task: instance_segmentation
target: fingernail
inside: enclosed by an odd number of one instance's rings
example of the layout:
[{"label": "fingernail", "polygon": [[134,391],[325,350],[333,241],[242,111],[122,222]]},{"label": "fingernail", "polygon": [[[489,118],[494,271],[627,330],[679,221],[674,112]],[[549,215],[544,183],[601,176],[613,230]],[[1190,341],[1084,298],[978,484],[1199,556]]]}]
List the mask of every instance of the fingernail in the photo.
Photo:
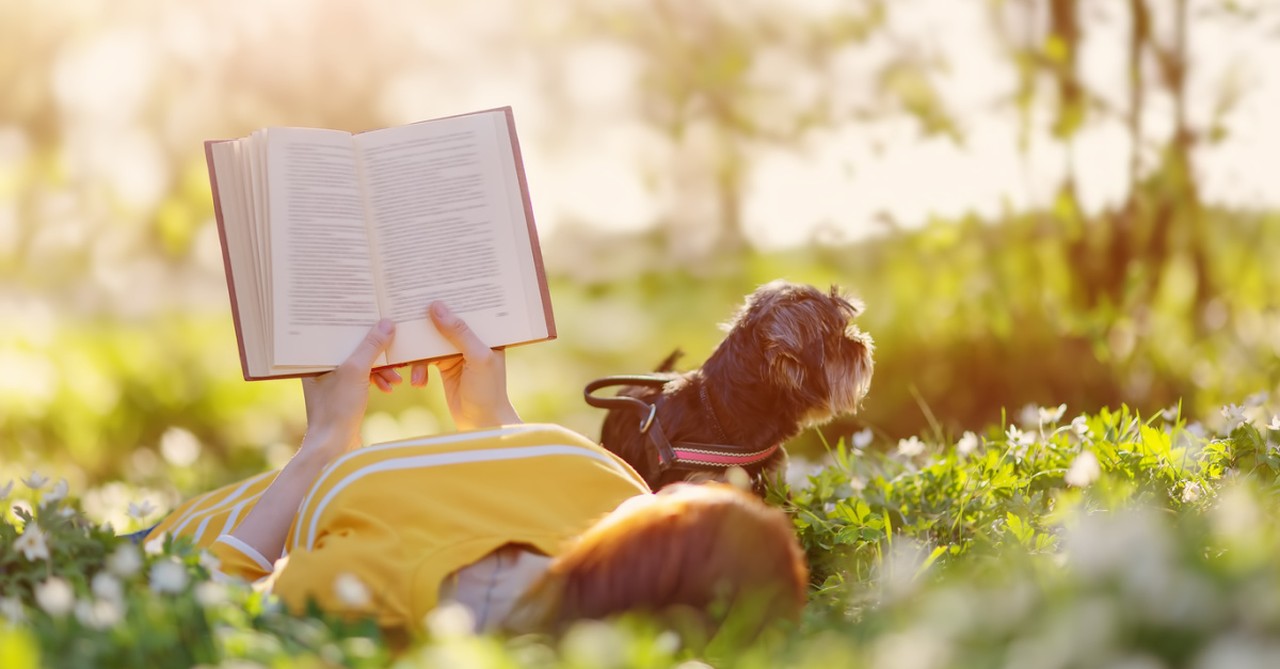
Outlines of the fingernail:
[{"label": "fingernail", "polygon": [[434,316],[441,319],[445,319],[450,316],[450,312],[447,306],[442,302],[433,302],[430,307]]},{"label": "fingernail", "polygon": [[382,334],[391,334],[394,330],[395,323],[390,319],[383,319],[378,322],[377,327]]}]

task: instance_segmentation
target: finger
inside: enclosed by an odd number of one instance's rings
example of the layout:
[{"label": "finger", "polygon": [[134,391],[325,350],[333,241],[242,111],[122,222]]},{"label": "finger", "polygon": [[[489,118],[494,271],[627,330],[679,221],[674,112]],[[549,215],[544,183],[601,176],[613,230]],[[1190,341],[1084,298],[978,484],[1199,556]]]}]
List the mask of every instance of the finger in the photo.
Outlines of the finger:
[{"label": "finger", "polygon": [[374,369],[374,371],[371,373],[380,377],[389,384],[393,386],[397,385],[403,382],[403,380],[399,373],[393,369],[389,368]]},{"label": "finger", "polygon": [[440,378],[446,380],[457,376],[458,372],[465,366],[466,357],[459,355],[448,358],[437,360],[434,363],[439,373]]},{"label": "finger", "polygon": [[424,362],[419,362],[412,365],[411,378],[410,382],[412,386],[419,387],[425,386],[427,382],[429,365]]},{"label": "finger", "polygon": [[386,393],[392,392],[392,388],[389,382],[387,382],[381,375],[374,373],[370,375],[370,380],[382,391]]},{"label": "finger", "polygon": [[432,320],[442,335],[462,353],[467,359],[476,360],[482,360],[492,352],[464,321],[455,314],[441,301],[431,303],[429,311]]},{"label": "finger", "polygon": [[393,338],[395,326],[394,322],[389,319],[381,319],[368,333],[361,341],[343,364],[343,366],[367,370],[371,369],[375,361],[389,346]]}]

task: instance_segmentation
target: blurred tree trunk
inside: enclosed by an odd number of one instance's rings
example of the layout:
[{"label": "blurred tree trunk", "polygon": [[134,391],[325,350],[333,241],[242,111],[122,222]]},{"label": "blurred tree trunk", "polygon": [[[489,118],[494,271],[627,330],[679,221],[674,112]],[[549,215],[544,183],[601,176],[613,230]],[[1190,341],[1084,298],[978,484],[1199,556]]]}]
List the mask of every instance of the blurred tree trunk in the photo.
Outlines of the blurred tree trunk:
[{"label": "blurred tree trunk", "polygon": [[[1125,121],[1132,140],[1128,163],[1129,192],[1122,207],[1086,222],[1079,212],[1073,173],[1068,173],[1059,196],[1070,203],[1064,219],[1064,251],[1077,274],[1081,304],[1090,309],[1106,304],[1123,309],[1149,304],[1156,296],[1172,261],[1179,257],[1189,258],[1197,283],[1193,302],[1198,314],[1212,297],[1213,288],[1206,249],[1203,209],[1192,161],[1197,137],[1187,118],[1187,73],[1191,57],[1187,39],[1189,8],[1187,0],[1162,3],[1161,8],[1171,12],[1172,37],[1163,44],[1152,35],[1152,9],[1147,0],[1127,0],[1130,25],[1126,46],[1129,92]],[[1090,93],[1082,85],[1077,74],[1076,53],[1085,32],[1079,18],[1079,0],[1046,0],[1049,16],[1047,41],[1041,61],[1056,85],[1058,96],[1054,132],[1070,149],[1073,137],[1083,122]],[[1172,99],[1174,133],[1161,149],[1158,165],[1144,175],[1142,160],[1145,116],[1149,89],[1143,63],[1150,56],[1156,62],[1159,88]]]},{"label": "blurred tree trunk", "polygon": [[[612,36],[638,58],[643,97],[640,105],[642,121],[670,139],[668,159],[685,199],[667,214],[661,233],[668,247],[686,246],[688,231],[695,226],[716,227],[706,254],[734,257],[749,244],[742,216],[754,149],[795,149],[806,133],[816,129],[838,127],[857,114],[831,93],[843,85],[832,65],[843,48],[865,42],[885,32],[888,0],[855,0],[838,4],[824,13],[800,13],[783,3],[757,5],[660,0],[642,3],[600,3],[578,0],[577,20],[592,28],[588,34]],[[791,87],[768,69],[752,70],[772,55],[796,58],[804,67],[788,76],[813,78],[818,95],[793,95]],[[936,124],[946,127],[944,113],[931,109]]]},{"label": "blurred tree trunk", "polygon": [[[1175,130],[1165,154],[1166,165],[1162,166],[1168,175],[1168,196],[1179,214],[1176,218],[1184,226],[1187,233],[1184,244],[1194,270],[1196,279],[1195,312],[1198,316],[1210,300],[1213,290],[1206,245],[1207,238],[1204,223],[1203,208],[1192,160],[1192,152],[1196,143],[1196,134],[1189,124],[1187,117],[1187,92],[1186,88],[1189,57],[1187,34],[1189,14],[1188,0],[1176,0],[1176,10],[1173,43],[1157,51],[1163,80],[1173,99]],[[1166,246],[1174,217],[1170,214],[1162,224],[1166,227],[1158,232]],[[1166,255],[1160,261],[1167,261]],[[1196,318],[1198,325],[1202,319]]]}]

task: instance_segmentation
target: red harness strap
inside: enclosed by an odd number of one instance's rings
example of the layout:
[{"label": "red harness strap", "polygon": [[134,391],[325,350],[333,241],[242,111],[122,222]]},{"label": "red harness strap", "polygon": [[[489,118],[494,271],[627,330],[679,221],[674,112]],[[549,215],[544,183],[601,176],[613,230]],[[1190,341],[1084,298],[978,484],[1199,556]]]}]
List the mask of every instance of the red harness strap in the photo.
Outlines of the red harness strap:
[{"label": "red harness strap", "polygon": [[[775,444],[763,450],[745,452],[740,447],[727,443],[672,442],[667,437],[657,414],[658,404],[664,399],[660,397],[652,404],[632,396],[596,397],[594,391],[610,386],[629,385],[661,388],[674,379],[670,376],[650,375],[627,375],[602,378],[588,383],[584,391],[584,399],[592,406],[608,409],[627,408],[636,410],[641,418],[637,430],[647,437],[656,457],[657,470],[645,478],[653,486],[662,473],[674,466],[696,469],[716,469],[737,466],[747,467],[761,463],[771,457],[781,448],[781,444]],[[711,424],[721,440],[728,441],[703,386],[700,392],[700,400]]]},{"label": "red harness strap", "polygon": [[705,446],[701,444],[696,444],[684,442],[676,442],[672,444],[676,462],[680,464],[713,467],[749,466],[763,461],[770,457],[779,449],[781,445],[776,444],[766,449],[749,453],[735,453],[721,449],[711,450],[688,448],[690,446]]}]

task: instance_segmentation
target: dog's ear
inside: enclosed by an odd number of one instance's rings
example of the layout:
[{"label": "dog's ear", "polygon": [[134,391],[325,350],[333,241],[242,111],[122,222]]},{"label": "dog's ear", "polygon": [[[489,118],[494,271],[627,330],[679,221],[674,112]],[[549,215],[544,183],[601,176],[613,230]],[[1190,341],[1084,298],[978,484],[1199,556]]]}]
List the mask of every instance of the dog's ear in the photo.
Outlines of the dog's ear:
[{"label": "dog's ear", "polygon": [[[770,377],[781,386],[791,391],[803,390],[812,380],[808,378],[809,370],[820,368],[820,361],[817,367],[804,359],[806,352],[806,344],[812,339],[811,334],[805,331],[805,321],[782,317],[775,317],[763,327],[764,347],[768,360]],[[821,355],[820,347],[815,351],[807,351]]]},{"label": "dog's ear", "polygon": [[778,350],[769,360],[771,378],[788,390],[797,391],[804,387],[806,374],[803,362],[789,352]]}]

